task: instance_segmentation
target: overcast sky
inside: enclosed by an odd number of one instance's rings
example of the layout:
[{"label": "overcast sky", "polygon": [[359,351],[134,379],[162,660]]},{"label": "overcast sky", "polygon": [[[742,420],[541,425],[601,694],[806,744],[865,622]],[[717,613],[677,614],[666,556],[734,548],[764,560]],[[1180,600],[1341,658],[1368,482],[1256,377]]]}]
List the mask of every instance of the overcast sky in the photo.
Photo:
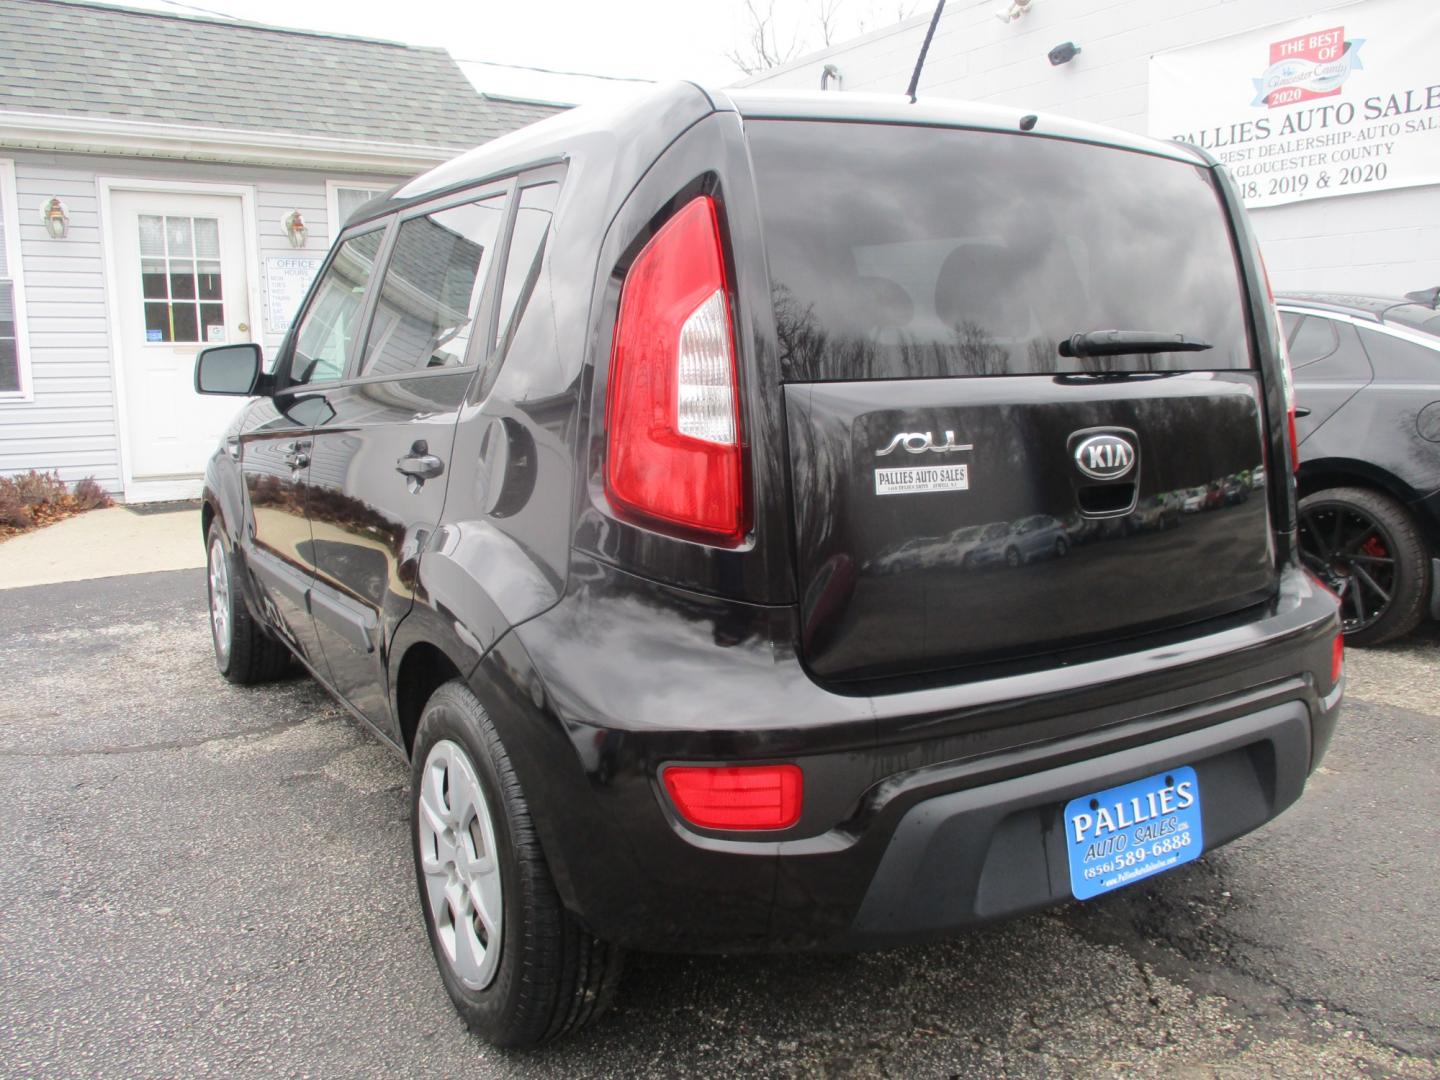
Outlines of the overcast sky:
[{"label": "overcast sky", "polygon": [[[621,77],[664,80],[684,77],[723,86],[744,76],[724,54],[745,47],[749,22],[744,0],[514,0],[406,0],[402,2],[342,3],[329,0],[119,0],[125,5],[178,13],[217,14],[266,23],[445,47],[482,91],[561,100],[586,100],[617,93],[642,84],[558,77],[471,62],[487,61]],[[820,47],[817,12],[822,2],[836,9],[836,39],[843,39],[899,21],[900,15],[931,7],[926,0],[772,0],[782,48],[804,50]],[[762,11],[771,0],[754,0]]]}]

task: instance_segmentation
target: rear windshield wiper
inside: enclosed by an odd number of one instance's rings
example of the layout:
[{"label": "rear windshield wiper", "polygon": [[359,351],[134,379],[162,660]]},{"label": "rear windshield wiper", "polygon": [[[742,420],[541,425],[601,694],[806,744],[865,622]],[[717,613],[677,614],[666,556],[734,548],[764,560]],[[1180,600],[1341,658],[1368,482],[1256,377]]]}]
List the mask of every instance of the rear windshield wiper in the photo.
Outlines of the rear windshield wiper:
[{"label": "rear windshield wiper", "polygon": [[1128,354],[1203,351],[1211,349],[1212,344],[1175,333],[1170,334],[1144,331],[1101,330],[1076,334],[1058,344],[1058,355],[1065,357],[1111,356]]}]

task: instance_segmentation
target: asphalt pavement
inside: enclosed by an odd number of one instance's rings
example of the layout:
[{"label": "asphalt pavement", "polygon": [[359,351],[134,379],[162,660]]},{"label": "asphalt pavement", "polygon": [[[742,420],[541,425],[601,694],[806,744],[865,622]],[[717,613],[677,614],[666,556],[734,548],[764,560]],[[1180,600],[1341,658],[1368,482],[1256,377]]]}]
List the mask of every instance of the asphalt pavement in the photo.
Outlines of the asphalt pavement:
[{"label": "asphalt pavement", "polygon": [[203,571],[182,570],[0,591],[0,1074],[7,1077],[294,1076],[336,1077],[923,1076],[1440,1076],[1440,694],[1440,632],[1426,631],[1393,648],[1351,653],[1349,701],[1329,756],[1300,803],[1271,825],[1186,867],[1095,901],[1000,925],[945,944],[862,955],[723,958],[631,956],[616,1010],[587,1033],[536,1053],[501,1053],[467,1035],[434,972],[419,913],[408,849],[407,768],[303,676],[257,690],[228,687],[214,671],[205,619]]}]

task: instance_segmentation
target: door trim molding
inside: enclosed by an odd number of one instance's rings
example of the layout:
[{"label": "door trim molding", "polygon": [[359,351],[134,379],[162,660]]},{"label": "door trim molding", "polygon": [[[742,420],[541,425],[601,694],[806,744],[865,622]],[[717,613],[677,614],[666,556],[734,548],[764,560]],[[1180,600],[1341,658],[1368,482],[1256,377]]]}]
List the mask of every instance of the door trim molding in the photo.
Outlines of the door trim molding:
[{"label": "door trim molding", "polygon": [[108,176],[97,176],[98,218],[106,297],[107,334],[111,361],[110,366],[117,432],[117,451],[124,502],[158,501],[199,497],[200,482],[167,480],[137,483],[132,475],[130,434],[126,409],[119,286],[111,228],[117,222],[112,207],[112,194],[119,192],[153,192],[238,197],[241,201],[243,254],[252,339],[255,335],[256,318],[263,313],[260,296],[258,235],[255,186]]}]

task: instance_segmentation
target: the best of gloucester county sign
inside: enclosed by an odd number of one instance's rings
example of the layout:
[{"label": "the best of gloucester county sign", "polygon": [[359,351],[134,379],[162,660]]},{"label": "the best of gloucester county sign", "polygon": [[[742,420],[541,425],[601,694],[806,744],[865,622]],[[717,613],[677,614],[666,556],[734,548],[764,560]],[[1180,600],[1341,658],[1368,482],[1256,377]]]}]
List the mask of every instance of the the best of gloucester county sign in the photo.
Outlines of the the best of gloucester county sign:
[{"label": "the best of gloucester county sign", "polygon": [[1149,133],[1154,137],[1182,140],[1204,148],[1229,167],[1248,207],[1264,207],[1299,200],[1440,183],[1440,0],[1364,0],[1301,19],[1151,56],[1149,67]]}]

